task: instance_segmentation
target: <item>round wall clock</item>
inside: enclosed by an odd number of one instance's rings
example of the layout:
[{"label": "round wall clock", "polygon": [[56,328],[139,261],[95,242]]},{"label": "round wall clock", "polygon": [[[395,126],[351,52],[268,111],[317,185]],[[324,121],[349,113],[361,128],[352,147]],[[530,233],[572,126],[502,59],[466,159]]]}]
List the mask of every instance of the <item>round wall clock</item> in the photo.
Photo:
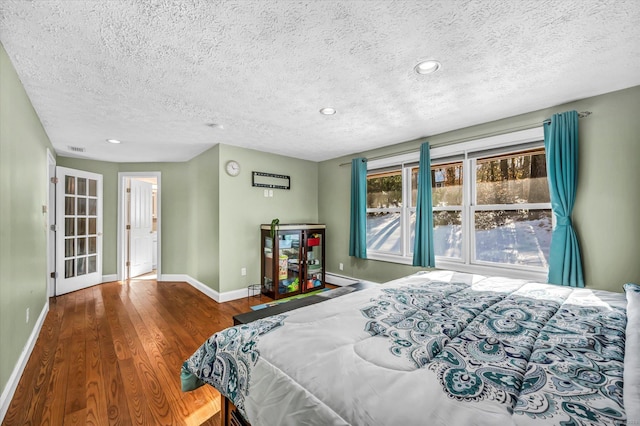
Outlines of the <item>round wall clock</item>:
[{"label": "round wall clock", "polygon": [[233,176],[237,176],[240,172],[240,166],[238,162],[234,160],[229,160],[226,164],[226,171],[228,175]]}]

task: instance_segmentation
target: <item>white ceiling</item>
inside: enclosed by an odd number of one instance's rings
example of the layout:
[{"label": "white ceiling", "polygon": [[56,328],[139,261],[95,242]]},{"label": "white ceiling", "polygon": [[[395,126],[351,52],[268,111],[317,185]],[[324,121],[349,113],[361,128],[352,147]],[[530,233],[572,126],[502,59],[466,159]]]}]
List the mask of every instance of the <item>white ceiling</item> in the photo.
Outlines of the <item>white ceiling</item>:
[{"label": "white ceiling", "polygon": [[[117,162],[184,161],[219,143],[319,161],[494,120],[640,84],[640,0],[570,0],[316,1],[94,0],[0,1],[0,38],[58,154]],[[421,60],[435,58],[443,64],[441,70],[431,75],[417,75],[412,68]],[[318,111],[327,105],[337,109],[337,115],[323,116]],[[68,147],[86,148],[84,154],[74,155]],[[106,144],[107,137],[123,140],[121,145]],[[207,124],[222,124],[222,129]]]}]

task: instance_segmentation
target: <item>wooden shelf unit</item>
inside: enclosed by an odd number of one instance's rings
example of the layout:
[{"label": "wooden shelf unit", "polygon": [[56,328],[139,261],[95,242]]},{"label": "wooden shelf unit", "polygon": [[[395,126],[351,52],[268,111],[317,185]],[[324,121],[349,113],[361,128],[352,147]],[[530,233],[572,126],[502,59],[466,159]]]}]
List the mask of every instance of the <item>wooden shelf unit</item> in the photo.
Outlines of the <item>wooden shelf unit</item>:
[{"label": "wooden shelf unit", "polygon": [[261,228],[261,284],[263,293],[274,299],[279,299],[325,288],[325,232],[326,226],[322,224],[287,224],[279,225],[272,238],[271,225],[263,224]]}]

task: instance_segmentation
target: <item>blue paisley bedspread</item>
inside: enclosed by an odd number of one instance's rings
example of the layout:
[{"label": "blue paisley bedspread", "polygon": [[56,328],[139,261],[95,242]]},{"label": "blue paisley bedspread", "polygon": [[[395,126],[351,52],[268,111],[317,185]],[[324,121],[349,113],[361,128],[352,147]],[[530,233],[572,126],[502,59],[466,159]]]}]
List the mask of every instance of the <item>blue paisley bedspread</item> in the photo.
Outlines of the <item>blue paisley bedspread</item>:
[{"label": "blue paisley bedspread", "polygon": [[[640,424],[635,417],[640,411],[640,336],[640,314],[634,314],[636,323],[627,325],[627,299],[624,294],[539,284],[518,280],[441,271],[415,274],[389,283],[245,325],[230,328],[212,336],[183,364],[183,390],[189,390],[208,382],[230,399],[253,425],[389,425],[394,424],[481,425],[609,425]],[[635,356],[625,355],[625,341],[632,327]],[[627,297],[640,297],[639,287],[627,284]],[[640,310],[640,299],[633,309]]]}]

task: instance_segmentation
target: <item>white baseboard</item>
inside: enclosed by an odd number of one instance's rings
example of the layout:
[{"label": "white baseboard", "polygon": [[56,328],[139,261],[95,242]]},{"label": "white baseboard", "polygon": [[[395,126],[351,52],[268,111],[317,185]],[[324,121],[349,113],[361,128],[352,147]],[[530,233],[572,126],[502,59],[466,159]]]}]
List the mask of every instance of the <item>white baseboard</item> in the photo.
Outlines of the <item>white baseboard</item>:
[{"label": "white baseboard", "polygon": [[[164,281],[169,281],[186,282],[212,299],[219,303],[221,303],[246,297],[248,297],[248,289],[244,288],[221,293],[217,292],[201,282],[193,278],[187,274],[163,274],[157,278],[159,282]],[[367,281],[351,277],[330,273],[326,273],[325,278],[327,283],[339,286],[345,286],[357,283],[358,282],[364,282],[375,283],[371,281]]]},{"label": "white baseboard", "polygon": [[102,278],[102,283],[117,281],[118,279],[117,274],[111,274],[109,275],[103,275]]},{"label": "white baseboard", "polygon": [[49,309],[49,302],[48,298],[39,316],[18,360],[0,397],[0,424],[3,421],[22,375],[39,335]]},{"label": "white baseboard", "polygon": [[203,283],[186,274],[164,274],[158,278],[158,281],[177,281],[186,282],[201,292],[217,302],[221,303],[245,297],[249,294],[247,288],[220,293],[212,289]]},{"label": "white baseboard", "polygon": [[182,282],[186,282],[190,279],[192,279],[189,275],[185,274],[162,274],[157,277],[157,281],[167,281]]},{"label": "white baseboard", "polygon": [[362,281],[355,278],[350,277],[336,274],[327,272],[325,275],[326,282],[334,285],[341,286],[345,286],[353,284]]},{"label": "white baseboard", "polygon": [[248,289],[245,287],[246,288],[235,290],[230,291],[220,294],[220,299],[219,301],[220,303],[243,298],[248,296]]}]

